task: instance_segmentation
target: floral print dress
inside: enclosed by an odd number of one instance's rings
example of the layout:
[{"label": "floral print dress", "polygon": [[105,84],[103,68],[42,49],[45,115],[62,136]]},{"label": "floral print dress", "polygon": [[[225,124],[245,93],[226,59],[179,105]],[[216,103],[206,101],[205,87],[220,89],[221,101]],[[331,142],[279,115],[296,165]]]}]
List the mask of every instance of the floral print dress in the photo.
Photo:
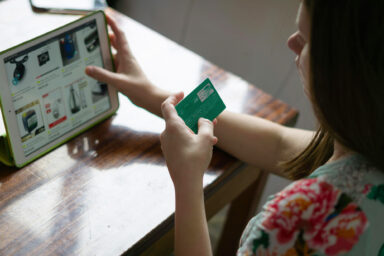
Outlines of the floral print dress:
[{"label": "floral print dress", "polygon": [[271,197],[263,207],[263,211],[251,219],[243,233],[237,255],[262,255],[268,256],[283,255],[287,256],[304,255],[318,256],[329,255],[384,256],[384,172],[377,169],[368,163],[362,156],[352,155],[336,161],[326,164],[314,171],[309,177],[294,182],[282,191]]}]

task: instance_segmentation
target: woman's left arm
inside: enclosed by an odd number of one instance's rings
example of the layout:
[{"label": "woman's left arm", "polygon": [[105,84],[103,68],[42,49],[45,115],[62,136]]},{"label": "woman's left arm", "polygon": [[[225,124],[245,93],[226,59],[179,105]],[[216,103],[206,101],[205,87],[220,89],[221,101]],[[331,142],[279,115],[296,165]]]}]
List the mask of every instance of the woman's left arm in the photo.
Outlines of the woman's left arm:
[{"label": "woman's left arm", "polygon": [[212,255],[212,251],[210,243],[204,205],[203,180],[203,175],[209,164],[212,156],[213,145],[217,143],[217,139],[213,134],[213,123],[205,119],[200,119],[198,124],[199,126],[198,134],[194,134],[185,124],[183,120],[179,117],[174,106],[183,98],[183,94],[179,93],[171,96],[162,104],[162,113],[166,123],[166,129],[161,135],[161,145],[167,164],[170,175],[174,184],[176,201],[175,220],[175,255]]},{"label": "woman's left arm", "polygon": [[210,242],[208,229],[204,205],[204,200],[203,185],[193,188],[193,185],[189,188],[181,188],[175,190],[176,201],[175,220],[175,246],[174,251],[176,256],[181,255],[212,255],[212,251]]}]

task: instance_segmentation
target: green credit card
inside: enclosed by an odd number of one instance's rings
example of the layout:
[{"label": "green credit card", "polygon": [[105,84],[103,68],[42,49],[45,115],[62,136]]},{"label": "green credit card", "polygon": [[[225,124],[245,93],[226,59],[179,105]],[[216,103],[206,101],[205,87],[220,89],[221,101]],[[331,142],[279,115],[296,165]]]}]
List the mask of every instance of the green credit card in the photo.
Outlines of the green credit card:
[{"label": "green credit card", "polygon": [[197,134],[198,130],[198,121],[200,117],[213,121],[226,107],[213,85],[211,81],[207,78],[186,97],[182,101],[178,103],[175,107],[179,116],[183,119],[185,123],[193,132]]}]

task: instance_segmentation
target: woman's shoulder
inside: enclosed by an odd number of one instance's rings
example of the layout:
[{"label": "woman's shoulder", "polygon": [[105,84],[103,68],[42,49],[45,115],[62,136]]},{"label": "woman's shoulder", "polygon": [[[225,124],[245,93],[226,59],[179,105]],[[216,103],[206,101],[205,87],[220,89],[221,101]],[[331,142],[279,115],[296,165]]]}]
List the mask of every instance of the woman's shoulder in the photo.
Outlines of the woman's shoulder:
[{"label": "woman's shoulder", "polygon": [[[352,255],[366,255],[367,233],[382,231],[382,227],[372,229],[372,225],[381,214],[371,214],[377,210],[384,213],[384,183],[377,183],[383,177],[363,162],[349,159],[350,160],[327,165],[315,172],[310,177],[296,181],[274,196],[264,207],[262,212],[249,222],[242,238],[239,254],[247,253],[259,255],[283,255],[289,253],[301,255],[310,255],[315,252],[319,255],[337,255],[348,252]],[[376,255],[384,241],[377,241],[371,249]],[[372,179],[376,182],[375,184],[371,183]],[[341,173],[335,174],[335,170]]]},{"label": "woman's shoulder", "polygon": [[[331,163],[323,165],[313,172],[308,178],[311,179],[315,178],[321,181],[329,183],[352,199],[356,204],[361,204],[366,200],[372,197],[373,191],[384,189],[384,170],[379,170],[371,164],[360,155],[354,154]],[[384,204],[384,198],[382,198],[383,202]]]}]

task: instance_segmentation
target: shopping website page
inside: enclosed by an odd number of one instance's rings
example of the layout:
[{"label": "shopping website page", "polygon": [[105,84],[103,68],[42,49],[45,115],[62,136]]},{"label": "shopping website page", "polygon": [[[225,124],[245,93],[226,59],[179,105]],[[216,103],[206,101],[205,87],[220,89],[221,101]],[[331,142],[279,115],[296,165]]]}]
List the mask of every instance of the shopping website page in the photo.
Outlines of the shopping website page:
[{"label": "shopping website page", "polygon": [[101,114],[110,109],[107,85],[99,82],[85,75],[84,70],[87,65],[104,66],[99,45],[99,38],[95,19],[81,26],[38,45],[34,46],[8,57],[4,60],[14,107],[24,155],[27,156],[43,146],[60,137],[89,120]]}]

